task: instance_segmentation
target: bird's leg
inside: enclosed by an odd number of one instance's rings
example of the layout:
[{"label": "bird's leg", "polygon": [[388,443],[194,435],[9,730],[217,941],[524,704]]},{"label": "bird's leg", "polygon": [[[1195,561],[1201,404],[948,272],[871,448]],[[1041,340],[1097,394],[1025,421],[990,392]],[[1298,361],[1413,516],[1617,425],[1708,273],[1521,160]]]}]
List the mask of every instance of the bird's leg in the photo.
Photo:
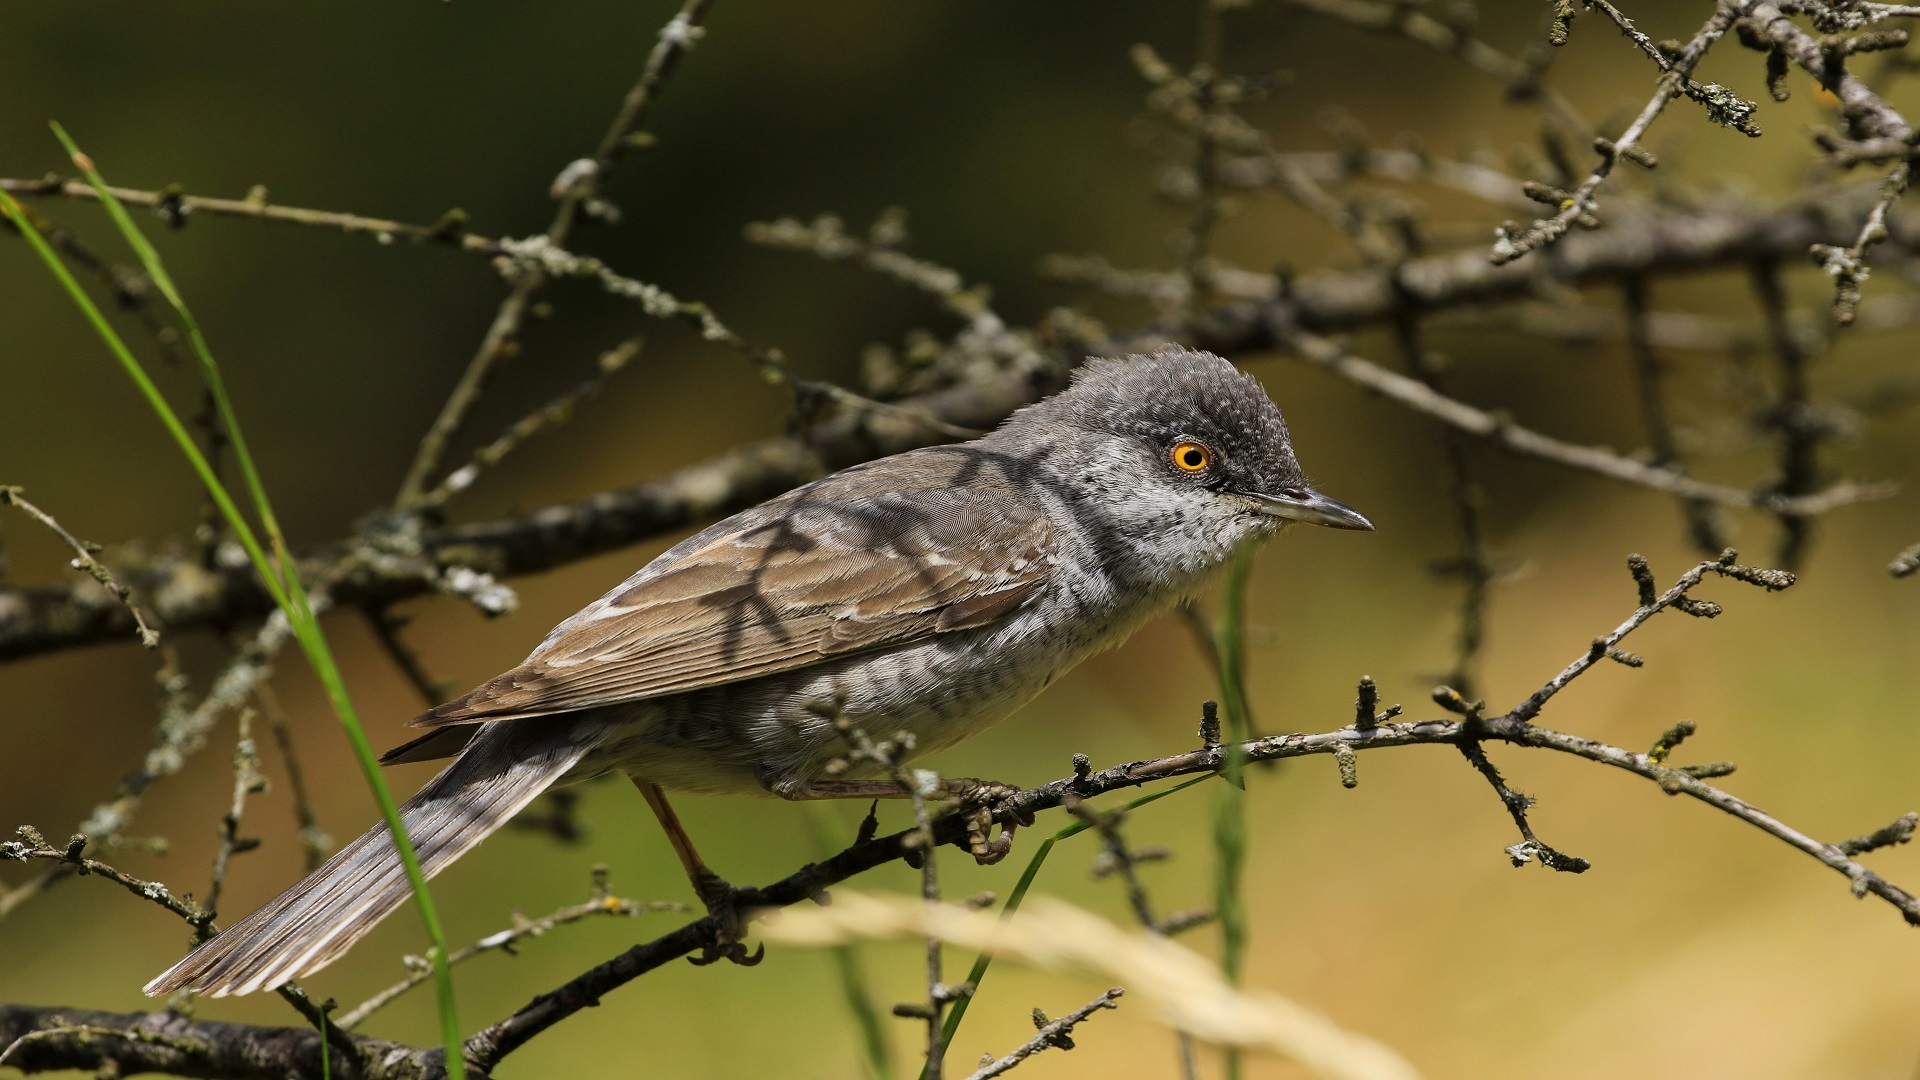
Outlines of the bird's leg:
[{"label": "bird's leg", "polygon": [[749,955],[742,941],[746,929],[737,906],[735,889],[703,862],[662,788],[637,776],[629,775],[660,822],[694,889],[716,925],[715,937],[704,945],[702,956],[688,958],[696,965],[710,964],[724,958],[742,966],[754,966],[764,958],[764,945]]},{"label": "bird's leg", "polygon": [[[1016,786],[970,778],[943,779],[934,797],[954,804],[958,812],[965,816],[968,850],[980,865],[991,865],[1000,861],[1011,851],[1014,832],[1019,825],[1032,825],[1031,815],[1022,815],[1002,826],[998,838],[992,836],[995,810],[998,804],[1022,790]],[[906,798],[911,795],[903,786],[892,780],[819,780],[796,784],[770,784],[770,790],[788,800]]]}]

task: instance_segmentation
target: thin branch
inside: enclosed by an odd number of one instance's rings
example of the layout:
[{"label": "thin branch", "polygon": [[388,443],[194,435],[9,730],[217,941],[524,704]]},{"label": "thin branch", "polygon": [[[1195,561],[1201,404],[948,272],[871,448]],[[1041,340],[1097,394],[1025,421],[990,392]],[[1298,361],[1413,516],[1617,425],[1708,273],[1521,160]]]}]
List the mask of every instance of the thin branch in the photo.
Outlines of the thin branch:
[{"label": "thin branch", "polygon": [[237,732],[233,763],[234,778],[229,808],[221,819],[220,842],[213,865],[210,885],[202,905],[207,915],[207,923],[196,926],[196,938],[203,940],[211,935],[209,928],[218,914],[218,904],[233,856],[257,848],[260,842],[257,838],[239,836],[239,827],[248,795],[266,790],[267,780],[259,771],[259,760],[251,729],[252,710],[243,708],[237,718]]},{"label": "thin branch", "polygon": [[196,930],[196,936],[212,924],[214,913],[197,905],[189,898],[177,897],[162,883],[134,878],[103,862],[84,856],[90,838],[82,834],[74,834],[63,848],[52,846],[36,829],[22,825],[16,831],[17,839],[0,843],[0,860],[24,862],[47,860],[69,867],[80,876],[96,876],[113,882],[134,895],[156,904],[186,921]]},{"label": "thin branch", "polygon": [[54,533],[76,555],[69,563],[74,569],[89,575],[121,603],[134,621],[141,643],[148,649],[157,647],[160,640],[158,632],[152,628],[131,598],[132,590],[118,581],[107,568],[93,557],[103,549],[100,545],[79,539],[69,532],[54,518],[24,498],[24,488],[12,485],[0,485],[0,506],[13,506]]},{"label": "thin branch", "polygon": [[683,300],[659,286],[620,274],[598,259],[573,254],[537,236],[523,240],[502,240],[510,260],[502,261],[509,280],[573,277],[593,280],[608,293],[636,303],[649,317],[682,322],[696,330],[704,340],[721,344],[745,356],[768,381],[789,387],[795,395],[796,410],[808,419],[821,403],[829,402],[854,410],[871,412],[919,424],[931,432],[954,439],[969,439],[983,433],[979,430],[952,424],[919,410],[868,398],[830,383],[804,378],[793,371],[782,351],[749,342],[720,319],[706,303]]},{"label": "thin branch", "polygon": [[1691,79],[1691,73],[1714,43],[1731,27],[1737,14],[1734,4],[1724,0],[1680,52],[1669,60],[1656,49],[1651,51],[1665,69],[1655,92],[1632,123],[1613,141],[1595,141],[1600,161],[1573,192],[1560,194],[1561,209],[1550,218],[1537,220],[1523,229],[1511,225],[1503,226],[1489,257],[1496,265],[1512,262],[1532,251],[1559,241],[1576,224],[1588,224],[1597,205],[1595,195],[1621,158],[1652,162],[1639,147],[1649,128],[1673,100],[1684,94],[1707,105],[1709,119],[1755,137],[1761,130],[1750,118],[1757,107],[1717,84],[1700,85]]},{"label": "thin branch", "polygon": [[[512,926],[453,952],[448,958],[449,967],[490,951],[499,951],[516,956],[518,944],[525,939],[542,936],[557,927],[574,923],[593,916],[635,917],[650,912],[686,912],[687,906],[678,902],[636,901],[615,896],[609,890],[607,868],[602,865],[592,868],[590,898],[581,903],[560,908],[539,919],[528,920],[515,911]],[[339,1028],[350,1031],[372,1014],[410,990],[432,978],[432,967],[423,957],[407,957],[408,976],[337,1017]]]},{"label": "thin branch", "polygon": [[1352,383],[1378,393],[1466,433],[1489,440],[1506,451],[1653,490],[1727,506],[1760,509],[1780,516],[1810,516],[1856,502],[1888,497],[1896,490],[1891,485],[1842,482],[1815,493],[1789,495],[1768,491],[1746,491],[1695,479],[1668,468],[1656,467],[1604,448],[1568,443],[1514,424],[1509,418],[1442,396],[1415,379],[1399,375],[1352,354],[1336,341],[1289,327],[1278,327],[1275,336],[1296,355]]},{"label": "thin branch", "polygon": [[[1093,863],[1092,874],[1096,878],[1117,874],[1124,884],[1131,909],[1144,929],[1157,936],[1168,937],[1211,921],[1214,913],[1205,910],[1181,912],[1162,918],[1155,913],[1149,892],[1139,874],[1139,864],[1171,858],[1170,850],[1163,847],[1132,849],[1119,828],[1126,815],[1124,808],[1108,812],[1097,811],[1074,797],[1063,804],[1067,812],[1091,825],[1102,836],[1103,850]],[[1176,1033],[1178,1058],[1184,1080],[1197,1080],[1198,1070],[1193,1037],[1187,1032],[1179,1029]]]},{"label": "thin branch", "polygon": [[[354,214],[269,204],[265,187],[256,185],[245,199],[228,199],[189,195],[175,188],[155,191],[108,186],[108,190],[123,204],[148,207],[170,225],[181,228],[194,213],[249,218],[368,236],[384,245],[398,238],[417,243],[448,243],[470,252],[490,255],[497,252],[492,240],[466,232],[464,211],[451,210],[437,223],[425,226]],[[83,201],[98,201],[99,195],[84,178],[65,179],[49,177],[40,180],[0,179],[0,189],[17,196],[40,197],[61,197]]]},{"label": "thin branch", "polygon": [[253,688],[254,698],[268,723],[281,757],[291,791],[305,862],[305,871],[310,873],[319,868],[332,848],[332,838],[319,827],[318,818],[305,778],[304,771],[292,740],[291,725],[270,683],[262,679]]},{"label": "thin branch", "polygon": [[[1447,463],[1450,494],[1461,548],[1454,558],[1434,561],[1433,570],[1444,576],[1457,578],[1463,583],[1453,668],[1442,680],[1470,697],[1477,682],[1474,671],[1484,639],[1489,592],[1498,571],[1485,540],[1482,512],[1484,492],[1474,476],[1469,450],[1460,430],[1443,424],[1438,433],[1442,453]],[[1425,347],[1417,317],[1409,315],[1396,324],[1396,336],[1404,359],[1416,378],[1434,394],[1444,394],[1440,363]]]},{"label": "thin branch", "polygon": [[[592,157],[570,165],[556,183],[555,194],[561,203],[543,238],[556,249],[565,246],[584,208],[598,196],[600,183],[629,146],[630,136],[645,122],[661,90],[686,55],[704,34],[703,22],[713,0],[687,0],[679,11],[662,29],[640,77],[627,95]],[[423,439],[394,502],[398,509],[418,507],[443,459],[494,370],[515,351],[519,329],[533,297],[544,285],[547,278],[536,269],[517,280],[500,306],[473,358]]]},{"label": "thin branch", "polygon": [[[1625,334],[1651,453],[1650,464],[1682,476],[1686,474],[1673,424],[1667,410],[1662,385],[1666,367],[1654,344],[1647,282],[1641,278],[1629,278],[1624,284]],[[1715,552],[1727,546],[1713,503],[1699,498],[1681,498],[1680,503],[1693,544],[1705,552]]]},{"label": "thin branch", "polygon": [[983,1080],[1002,1075],[1042,1051],[1054,1047],[1070,1051],[1074,1046],[1071,1034],[1075,1027],[1100,1010],[1117,1009],[1117,999],[1124,995],[1124,988],[1114,987],[1079,1009],[1058,1019],[1050,1020],[1037,1008],[1032,1011],[1037,1034],[1026,1043],[1000,1059],[985,1061],[980,1069],[970,1075],[966,1080]]},{"label": "thin branch", "polygon": [[1524,866],[1530,859],[1537,859],[1541,865],[1558,872],[1583,873],[1592,866],[1585,858],[1567,855],[1540,841],[1531,828],[1527,813],[1534,803],[1532,798],[1510,788],[1479,742],[1468,740],[1458,744],[1459,750],[1467,760],[1494,789],[1523,837],[1522,842],[1504,849],[1515,867]]},{"label": "thin branch", "polygon": [[[937,906],[941,897],[936,862],[937,841],[929,802],[940,793],[941,778],[927,770],[908,770],[899,760],[913,749],[912,736],[907,731],[877,743],[837,710],[837,706],[829,705],[819,710],[851,748],[850,760],[870,762],[888,774],[910,797],[915,826],[903,844],[902,857],[920,871],[922,901]],[[970,986],[950,987],[943,980],[943,942],[931,935],[925,941],[925,956],[927,1001],[894,1005],[893,1014],[899,1017],[922,1020],[926,1025],[925,1062],[920,1080],[941,1080],[944,1070],[943,1020],[946,1006],[958,996],[972,993]]]},{"label": "thin branch", "polygon": [[[1786,296],[1777,263],[1759,263],[1753,269],[1752,282],[1769,331],[1779,374],[1779,392],[1776,402],[1763,418],[1764,425],[1781,433],[1780,474],[1773,488],[1781,495],[1793,497],[1813,492],[1819,481],[1818,449],[1821,441],[1828,433],[1828,427],[1811,403],[1807,377],[1808,353],[1793,332],[1788,313]],[[1779,515],[1784,535],[1777,557],[1782,566],[1791,569],[1799,565],[1811,537],[1814,522],[1804,516]]]},{"label": "thin branch", "polygon": [[515,422],[493,441],[475,451],[467,464],[451,472],[435,488],[421,495],[418,506],[436,508],[444,506],[451,497],[469,488],[484,470],[496,466],[523,443],[538,434],[565,424],[579,405],[597,395],[606,382],[638,356],[645,340],[636,335],[600,355],[591,374],[570,389]]}]

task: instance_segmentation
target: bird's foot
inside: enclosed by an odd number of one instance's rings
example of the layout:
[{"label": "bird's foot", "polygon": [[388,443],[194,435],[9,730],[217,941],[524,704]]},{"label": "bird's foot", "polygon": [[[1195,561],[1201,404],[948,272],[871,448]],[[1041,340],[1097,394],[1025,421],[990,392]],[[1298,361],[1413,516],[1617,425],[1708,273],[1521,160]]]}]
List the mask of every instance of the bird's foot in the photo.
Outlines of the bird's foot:
[{"label": "bird's foot", "polygon": [[724,959],[741,966],[756,966],[764,957],[764,944],[749,953],[743,942],[747,925],[738,908],[739,892],[724,879],[703,866],[693,881],[695,890],[714,922],[714,931],[703,943],[701,955],[687,958],[698,967],[708,965]]},{"label": "bird's foot", "polygon": [[942,781],[942,797],[955,805],[964,819],[968,850],[980,865],[994,865],[1010,853],[1016,828],[1034,823],[1031,813],[1016,813],[1000,828],[998,837],[993,836],[996,816],[1010,798],[1023,790],[1013,785],[970,778],[952,778]]}]

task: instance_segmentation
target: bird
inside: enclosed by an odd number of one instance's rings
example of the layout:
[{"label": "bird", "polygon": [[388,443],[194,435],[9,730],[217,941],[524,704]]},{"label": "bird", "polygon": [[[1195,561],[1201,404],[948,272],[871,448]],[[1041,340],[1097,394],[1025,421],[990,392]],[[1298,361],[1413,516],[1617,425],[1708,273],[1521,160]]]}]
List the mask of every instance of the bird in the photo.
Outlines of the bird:
[{"label": "bird", "polygon": [[[773,796],[793,800],[904,795],[873,763],[848,758],[849,728],[896,736],[903,760],[943,751],[1000,721],[1086,657],[1123,641],[1153,616],[1196,593],[1241,551],[1295,522],[1371,532],[1370,520],[1307,483],[1281,412],[1255,378],[1214,354],[1172,345],[1149,354],[1088,359],[1060,392],[1017,410],[995,430],[971,441],[918,448],[837,471],[729,517],[685,539],[550,631],[523,663],[411,721],[427,733],[387,753],[384,763],[453,759],[399,809],[425,875],[438,874],[551,786],[622,772],[642,790],[718,927],[700,960],[748,962],[730,886],[699,858],[666,793]],[[197,948],[144,988],[151,997],[185,989],[217,997],[272,989],[330,964],[409,897],[409,881],[384,823],[356,839],[306,878]],[[999,792],[999,785],[955,782],[957,795]]]}]

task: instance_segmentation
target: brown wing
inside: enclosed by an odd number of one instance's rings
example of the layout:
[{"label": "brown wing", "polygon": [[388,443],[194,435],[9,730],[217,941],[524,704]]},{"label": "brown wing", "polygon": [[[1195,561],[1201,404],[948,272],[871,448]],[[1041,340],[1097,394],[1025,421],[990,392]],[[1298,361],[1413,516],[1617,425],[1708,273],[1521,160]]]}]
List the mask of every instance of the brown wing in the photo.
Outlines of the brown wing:
[{"label": "brown wing", "polygon": [[419,727],[555,713],[673,694],[795,669],[831,657],[909,643],[939,633],[986,625],[1010,614],[1039,592],[1053,568],[1050,524],[1035,501],[999,484],[900,491],[860,475],[836,477],[744,513],[704,534],[686,551],[675,550],[556,629],[524,664],[413,721]]}]

